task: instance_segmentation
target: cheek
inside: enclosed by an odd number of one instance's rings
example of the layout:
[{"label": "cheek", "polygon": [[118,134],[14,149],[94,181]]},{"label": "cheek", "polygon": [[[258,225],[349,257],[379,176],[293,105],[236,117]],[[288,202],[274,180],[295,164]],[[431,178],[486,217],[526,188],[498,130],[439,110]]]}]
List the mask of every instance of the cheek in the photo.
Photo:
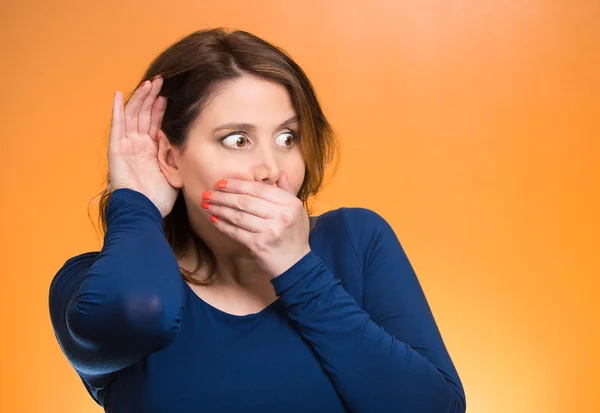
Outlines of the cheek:
[{"label": "cheek", "polygon": [[[195,200],[201,200],[202,192],[212,188],[221,177],[220,175],[223,167],[214,162],[202,160],[198,157],[190,158],[186,162],[183,169],[182,174],[185,189],[189,197]],[[203,159],[212,159],[209,157],[203,157]]]},{"label": "cheek", "polygon": [[296,194],[298,193],[303,183],[306,169],[305,167],[303,158],[299,157],[297,161],[295,166],[289,169],[285,168],[284,170],[288,176],[288,179],[291,187],[295,190]]}]

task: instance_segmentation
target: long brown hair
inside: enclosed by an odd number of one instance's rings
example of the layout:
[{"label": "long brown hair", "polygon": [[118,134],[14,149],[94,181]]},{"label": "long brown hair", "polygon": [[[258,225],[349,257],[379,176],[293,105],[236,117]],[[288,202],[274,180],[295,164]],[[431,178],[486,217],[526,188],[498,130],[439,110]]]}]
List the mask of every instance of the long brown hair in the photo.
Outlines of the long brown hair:
[{"label": "long brown hair", "polygon": [[[315,196],[322,187],[326,168],[334,158],[338,145],[335,133],[323,113],[311,83],[304,72],[284,50],[248,32],[238,30],[230,32],[223,28],[195,31],[175,42],[153,60],[137,85],[160,74],[164,80],[160,95],[167,98],[167,106],[161,127],[172,146],[184,149],[190,127],[205,105],[216,85],[223,81],[249,74],[280,83],[287,88],[294,108],[299,118],[300,133],[306,169],[304,180],[298,194],[309,216],[311,211],[306,199]],[[198,259],[198,266],[192,273],[180,267],[182,277],[188,282],[199,285],[208,285],[214,280],[215,256],[206,244],[191,230],[183,196],[181,190],[171,213],[164,217],[162,224],[166,237],[177,259],[181,258],[192,242],[195,247]],[[112,194],[108,187],[108,173],[103,190],[91,200],[100,197],[98,214],[102,235],[106,233],[106,208]],[[192,275],[206,264],[210,265],[209,277],[203,281]],[[125,100],[125,105],[134,93],[135,88]]]}]

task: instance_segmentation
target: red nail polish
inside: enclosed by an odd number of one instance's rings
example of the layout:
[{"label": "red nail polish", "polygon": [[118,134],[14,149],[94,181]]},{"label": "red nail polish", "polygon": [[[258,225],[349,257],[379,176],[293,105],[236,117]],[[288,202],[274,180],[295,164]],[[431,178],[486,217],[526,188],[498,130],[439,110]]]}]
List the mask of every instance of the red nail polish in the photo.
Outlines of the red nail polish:
[{"label": "red nail polish", "polygon": [[227,187],[228,183],[228,180],[224,179],[222,179],[217,182],[218,189],[219,188],[223,189]]},{"label": "red nail polish", "polygon": [[203,207],[201,208],[208,209],[210,205],[207,201],[202,201],[201,206]]},{"label": "red nail polish", "polygon": [[205,200],[209,200],[212,196],[212,191],[208,190],[210,191],[204,191],[202,194],[202,199]]},{"label": "red nail polish", "polygon": [[214,223],[216,223],[218,221],[218,217],[217,217],[213,215],[210,218],[210,220]]}]

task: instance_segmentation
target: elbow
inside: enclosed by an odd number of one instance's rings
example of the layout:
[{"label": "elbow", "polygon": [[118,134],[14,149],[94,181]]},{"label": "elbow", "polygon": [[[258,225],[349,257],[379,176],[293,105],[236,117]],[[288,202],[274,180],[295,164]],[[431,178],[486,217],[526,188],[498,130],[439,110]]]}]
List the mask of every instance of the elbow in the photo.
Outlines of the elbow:
[{"label": "elbow", "polygon": [[67,324],[74,338],[84,344],[95,346],[105,346],[112,347],[120,343],[128,347],[140,349],[145,348],[148,353],[156,351],[166,346],[176,337],[181,321],[181,303],[169,303],[157,295],[145,295],[141,294],[109,300],[93,297],[88,294],[80,296],[71,303],[67,312]]},{"label": "elbow", "polygon": [[150,294],[146,296],[139,294],[140,295],[128,297],[128,299],[121,300],[120,312],[121,316],[124,321],[124,327],[128,328],[133,334],[150,339],[166,343],[170,342],[178,332],[181,320],[181,315],[183,306],[181,302],[171,302],[155,294]]}]

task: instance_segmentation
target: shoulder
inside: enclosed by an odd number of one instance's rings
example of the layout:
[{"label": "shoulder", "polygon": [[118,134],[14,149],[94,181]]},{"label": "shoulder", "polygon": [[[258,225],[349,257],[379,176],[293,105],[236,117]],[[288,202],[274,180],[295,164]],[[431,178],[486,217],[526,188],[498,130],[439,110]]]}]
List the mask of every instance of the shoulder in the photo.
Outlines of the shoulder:
[{"label": "shoulder", "polygon": [[374,210],[362,207],[343,207],[328,211],[314,218],[315,220],[314,230],[318,235],[314,236],[320,238],[326,238],[328,242],[334,242],[345,241],[351,246],[356,255],[366,258],[369,254],[369,252],[375,249],[383,242],[393,241],[398,242],[393,228],[383,216]]},{"label": "shoulder", "polygon": [[101,404],[99,396],[98,390],[91,387],[87,380],[82,376],[77,360],[75,348],[76,346],[70,336],[66,321],[66,314],[68,306],[72,296],[76,292],[98,256],[100,252],[87,252],[68,258],[64,263],[57,271],[52,279],[49,290],[49,311],[52,325],[59,344],[61,348],[81,378],[88,392],[98,404]]},{"label": "shoulder", "polygon": [[68,258],[55,274],[52,279],[49,290],[49,297],[51,314],[56,308],[55,304],[59,301],[64,302],[68,297],[83,280],[85,274],[89,271],[100,252],[87,252]]},{"label": "shoulder", "polygon": [[382,215],[373,210],[362,207],[340,207],[340,208],[328,211],[316,217],[311,217],[315,224],[315,228],[322,228],[326,227],[330,229],[337,227],[345,231],[345,235],[352,239],[359,237],[376,234],[381,231],[387,231],[391,229],[390,225]]}]

